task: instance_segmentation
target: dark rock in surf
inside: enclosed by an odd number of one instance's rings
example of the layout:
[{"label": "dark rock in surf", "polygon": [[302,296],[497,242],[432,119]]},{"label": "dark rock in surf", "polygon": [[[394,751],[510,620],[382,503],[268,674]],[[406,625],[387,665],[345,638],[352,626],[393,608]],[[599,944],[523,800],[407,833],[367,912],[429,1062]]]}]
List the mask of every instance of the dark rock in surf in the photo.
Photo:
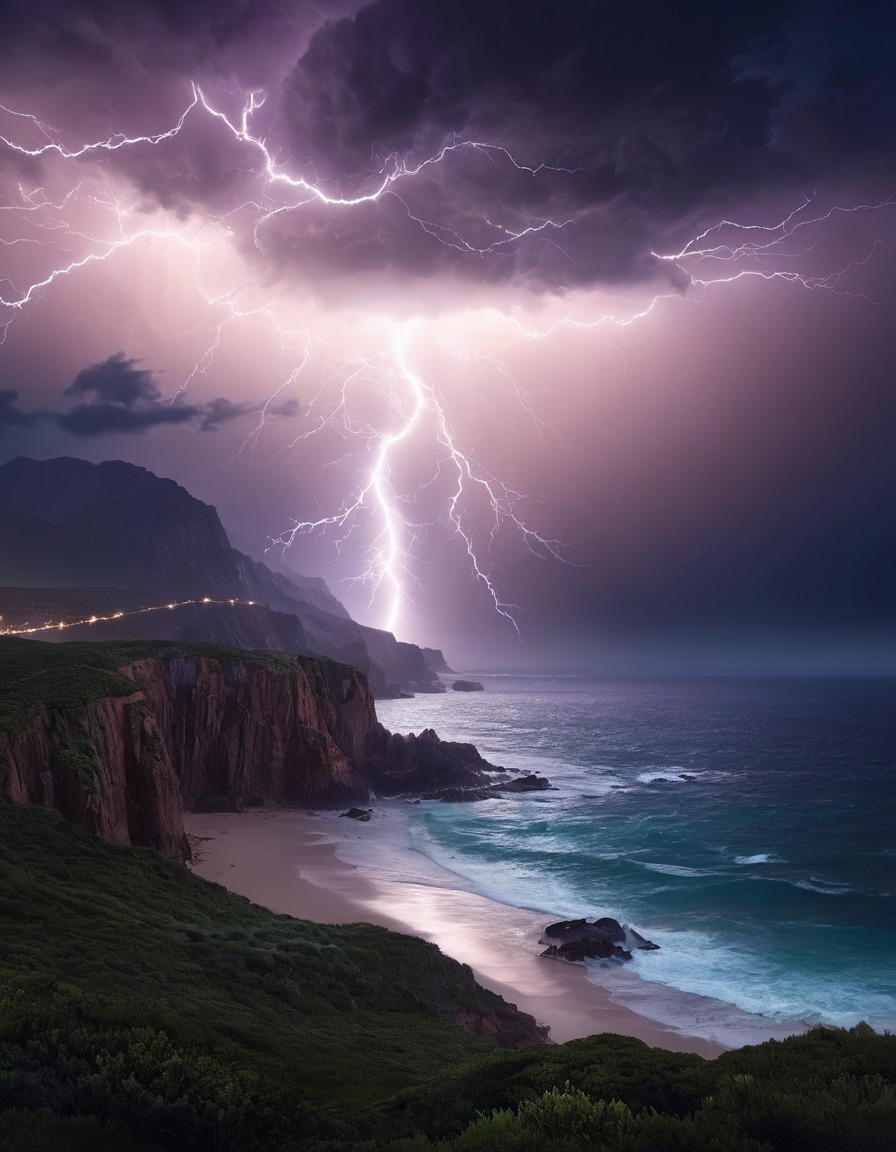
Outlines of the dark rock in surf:
[{"label": "dark rock in surf", "polygon": [[549,790],[553,787],[548,779],[532,774],[527,775],[502,783],[493,786],[495,791],[517,793]]},{"label": "dark rock in surf", "polygon": [[580,963],[587,959],[605,959],[628,960],[632,959],[631,952],[611,943],[607,940],[596,939],[590,940],[571,941],[558,946],[550,945],[541,955],[547,957],[575,963]]},{"label": "dark rock in surf", "polygon": [[423,795],[422,800],[436,800],[448,803],[472,802],[501,798],[494,789],[450,788],[445,788]]},{"label": "dark rock in surf", "polygon": [[547,790],[553,787],[547,779],[530,774],[516,779],[506,779],[490,784],[486,787],[448,787],[429,792],[423,795],[423,799],[447,802],[470,802],[502,798],[504,793],[516,794]]},{"label": "dark rock in surf", "polygon": [[340,814],[340,817],[346,817],[363,822],[371,821],[373,809],[361,809],[354,806],[348,810]]},{"label": "dark rock in surf", "polygon": [[642,936],[630,927],[626,927],[626,938],[631,947],[641,950],[659,950],[660,946]]},{"label": "dark rock in surf", "polygon": [[585,918],[574,920],[557,922],[545,928],[539,942],[549,945],[541,955],[571,962],[582,962],[586,959],[602,959],[631,960],[632,949],[651,950],[659,947],[630,928],[609,917],[603,917],[589,923]]},{"label": "dark rock in surf", "polygon": [[452,687],[452,691],[463,692],[469,692],[484,691],[484,687],[482,683],[460,679],[453,682]]}]

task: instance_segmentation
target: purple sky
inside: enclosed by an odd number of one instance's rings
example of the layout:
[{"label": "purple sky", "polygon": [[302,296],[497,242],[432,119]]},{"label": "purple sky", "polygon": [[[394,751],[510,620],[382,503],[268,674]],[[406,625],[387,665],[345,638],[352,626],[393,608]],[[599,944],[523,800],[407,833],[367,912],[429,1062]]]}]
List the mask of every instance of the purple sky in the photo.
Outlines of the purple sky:
[{"label": "purple sky", "polygon": [[22,454],[130,460],[176,480],[219,509],[225,525],[260,543],[318,519],[331,523],[295,533],[287,562],[326,579],[358,618],[443,649],[457,665],[548,665],[629,671],[727,668],[893,670],[896,633],[896,390],[896,39],[892,5],[657,3],[342,2],[50,3],[4,3],[0,64],[0,461]]}]

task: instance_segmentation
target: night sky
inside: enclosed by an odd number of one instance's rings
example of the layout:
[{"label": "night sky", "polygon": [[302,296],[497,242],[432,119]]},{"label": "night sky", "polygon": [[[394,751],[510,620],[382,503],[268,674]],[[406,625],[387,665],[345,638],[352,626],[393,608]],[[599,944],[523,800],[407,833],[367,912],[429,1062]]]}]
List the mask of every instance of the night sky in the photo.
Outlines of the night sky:
[{"label": "night sky", "polygon": [[896,11],[889,3],[652,3],[396,0],[27,3],[1,3],[0,103],[0,462],[18,455],[128,460],[174,479],[218,508],[225,526],[261,544],[300,525],[285,559],[300,571],[323,575],[357,618],[443,650],[457,666],[548,666],[614,671],[896,671]]}]

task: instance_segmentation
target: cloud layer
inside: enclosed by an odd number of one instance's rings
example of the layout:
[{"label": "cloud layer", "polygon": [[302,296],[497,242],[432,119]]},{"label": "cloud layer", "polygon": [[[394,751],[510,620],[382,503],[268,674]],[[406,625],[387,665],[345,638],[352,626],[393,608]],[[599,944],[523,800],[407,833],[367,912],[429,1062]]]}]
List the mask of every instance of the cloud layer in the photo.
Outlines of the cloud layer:
[{"label": "cloud layer", "polygon": [[378,202],[341,212],[255,178],[260,154],[211,118],[196,114],[180,137],[161,148],[129,149],[102,158],[149,196],[183,213],[221,210],[242,193],[275,213],[257,230],[257,213],[229,222],[248,250],[282,276],[350,290],[353,280],[450,277],[489,284],[514,283],[537,292],[655,280],[685,286],[682,274],[650,253],[676,247],[734,205],[785,192],[791,203],[858,166],[882,182],[894,174],[896,106],[893,14],[882,5],[767,0],[731,7],[704,0],[677,6],[655,0],[624,5],[594,0],[573,5],[529,2],[508,9],[503,0],[457,0],[421,5],[415,0],[387,0],[313,8],[279,3],[173,5],[159,2],[122,6],[96,0],[79,6],[6,4],[19,57],[33,50],[32,68],[46,83],[71,93],[83,123],[98,131],[137,121],[145,132],[173,122],[186,104],[190,79],[203,83],[236,123],[241,90],[263,89],[266,101],[249,122],[291,174],[316,182],[330,197],[362,195],[398,162],[416,166],[448,146],[472,142],[496,147],[459,147],[412,179],[398,180]]},{"label": "cloud layer", "polygon": [[219,398],[200,404],[192,404],[177,395],[173,401],[165,400],[152,372],[138,367],[137,362],[119,351],[101,362],[89,366],[80,371],[63,395],[81,400],[66,411],[20,410],[17,390],[0,390],[0,431],[30,426],[42,421],[55,424],[64,431],[83,439],[108,434],[139,434],[156,427],[191,426],[202,432],[212,432],[233,421],[265,412],[265,417],[289,417],[297,414],[300,405],[296,399],[262,405]]}]

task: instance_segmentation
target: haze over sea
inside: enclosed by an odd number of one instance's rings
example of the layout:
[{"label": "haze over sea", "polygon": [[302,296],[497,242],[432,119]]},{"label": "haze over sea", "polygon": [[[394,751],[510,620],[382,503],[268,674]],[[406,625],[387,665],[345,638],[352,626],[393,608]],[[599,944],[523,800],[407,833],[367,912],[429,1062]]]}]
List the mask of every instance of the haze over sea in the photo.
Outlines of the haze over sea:
[{"label": "haze over sea", "polygon": [[879,1030],[896,1030],[896,681],[889,679],[617,679],[476,673],[486,691],[380,702],[377,711],[388,729],[405,732],[433,726],[442,738],[473,742],[491,762],[548,776],[556,790],[501,800],[462,804],[427,802],[407,808],[409,844],[492,899],[557,918],[611,916],[631,924],[662,946],[659,951],[636,953],[633,964],[592,973],[619,1001],[685,1032],[709,1034],[730,1045],[761,1039],[729,1005],[779,1021],[821,1022],[849,1027],[863,1019]]}]

